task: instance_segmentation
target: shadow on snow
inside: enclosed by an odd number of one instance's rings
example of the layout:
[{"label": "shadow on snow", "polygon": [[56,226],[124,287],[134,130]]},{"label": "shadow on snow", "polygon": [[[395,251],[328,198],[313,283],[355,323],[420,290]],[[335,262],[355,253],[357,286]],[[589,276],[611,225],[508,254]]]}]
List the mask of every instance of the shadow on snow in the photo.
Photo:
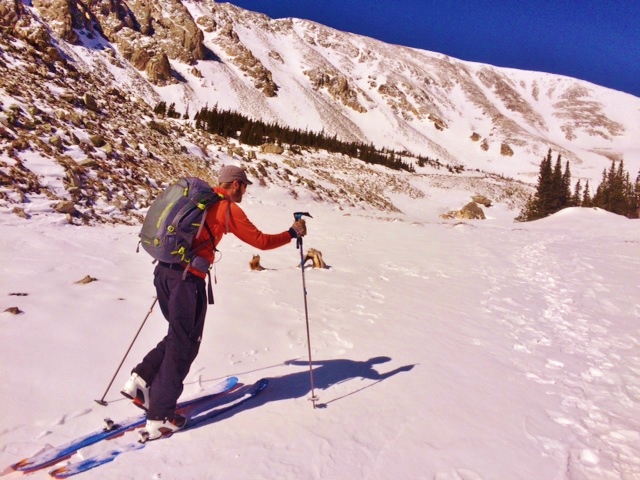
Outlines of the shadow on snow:
[{"label": "shadow on snow", "polygon": [[[388,378],[399,373],[410,371],[416,365],[406,365],[384,373],[379,373],[373,366],[391,361],[391,357],[381,356],[364,361],[359,361],[344,359],[317,361],[312,361],[315,393],[319,390],[325,390],[334,385],[360,378],[375,381],[356,390],[325,402],[316,404],[316,408],[326,408],[329,404],[363,391]],[[198,428],[232,416],[245,410],[258,407],[270,402],[285,400],[291,400],[304,397],[311,393],[309,369],[277,377],[266,377],[269,382],[268,388],[255,398],[229,411],[208,419],[206,417],[216,411],[204,412],[191,412],[192,417],[200,420],[192,428]],[[225,403],[216,405],[216,409],[220,409],[238,400],[250,389],[252,385],[244,385],[236,391],[224,396]],[[284,363],[288,365],[309,367],[309,362],[305,361],[291,360]]]}]

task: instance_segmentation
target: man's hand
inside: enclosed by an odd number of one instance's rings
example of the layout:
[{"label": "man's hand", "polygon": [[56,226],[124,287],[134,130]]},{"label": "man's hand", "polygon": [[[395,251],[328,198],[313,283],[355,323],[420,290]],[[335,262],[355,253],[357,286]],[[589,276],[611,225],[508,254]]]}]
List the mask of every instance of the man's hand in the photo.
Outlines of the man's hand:
[{"label": "man's hand", "polygon": [[290,233],[295,233],[296,236],[294,238],[304,237],[307,233],[306,224],[304,219],[300,219],[295,221],[290,229]]}]

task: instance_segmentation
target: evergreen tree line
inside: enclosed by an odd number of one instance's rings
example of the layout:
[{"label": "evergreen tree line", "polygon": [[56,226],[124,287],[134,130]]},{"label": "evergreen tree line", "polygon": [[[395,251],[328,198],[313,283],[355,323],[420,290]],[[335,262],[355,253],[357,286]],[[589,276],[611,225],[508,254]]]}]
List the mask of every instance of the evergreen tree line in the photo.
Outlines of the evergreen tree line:
[{"label": "evergreen tree line", "polygon": [[[165,116],[171,118],[178,119],[182,116],[175,109],[175,102],[172,102],[168,108],[166,102],[160,101],[153,110],[155,114],[160,116],[165,117]],[[188,113],[185,113],[184,119],[188,118]]]},{"label": "evergreen tree line", "polygon": [[[375,148],[372,144],[365,144],[358,142],[346,142],[338,140],[336,135],[328,136],[323,132],[314,132],[307,129],[303,130],[282,126],[274,122],[268,123],[258,120],[250,119],[239,113],[228,110],[220,110],[216,107],[212,108],[205,107],[196,113],[194,117],[196,128],[202,129],[214,134],[237,139],[241,143],[248,145],[257,146],[267,143],[294,145],[308,148],[323,149],[333,153],[344,154],[353,158],[357,158],[368,163],[381,165],[394,169],[415,172],[414,163],[403,160],[402,155],[392,150]],[[437,168],[445,166],[438,161],[427,157],[417,156],[415,161],[421,166],[428,164]]]},{"label": "evergreen tree line", "polygon": [[629,173],[625,171],[623,160],[616,165],[613,161],[609,170],[604,169],[601,182],[592,197],[588,180],[584,186],[577,180],[573,192],[571,188],[571,176],[569,162],[567,162],[563,171],[560,154],[553,165],[551,150],[541,162],[536,191],[529,199],[515,221],[529,221],[543,218],[568,207],[596,207],[631,218],[639,218],[640,200],[640,171],[634,182],[631,181]]}]

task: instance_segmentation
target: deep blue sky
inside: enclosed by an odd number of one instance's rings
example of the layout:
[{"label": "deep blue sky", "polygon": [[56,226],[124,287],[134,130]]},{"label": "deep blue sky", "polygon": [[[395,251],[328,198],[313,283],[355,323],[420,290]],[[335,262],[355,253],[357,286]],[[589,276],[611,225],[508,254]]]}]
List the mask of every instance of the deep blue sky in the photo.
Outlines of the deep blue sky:
[{"label": "deep blue sky", "polygon": [[308,19],[341,30],[371,37],[390,43],[408,46],[445,54],[460,59],[507,67],[561,74],[585,80],[640,97],[640,0],[463,0],[455,2],[444,0],[406,0],[400,1],[372,0],[230,0],[234,4],[245,9],[264,13],[272,18],[296,17]]}]

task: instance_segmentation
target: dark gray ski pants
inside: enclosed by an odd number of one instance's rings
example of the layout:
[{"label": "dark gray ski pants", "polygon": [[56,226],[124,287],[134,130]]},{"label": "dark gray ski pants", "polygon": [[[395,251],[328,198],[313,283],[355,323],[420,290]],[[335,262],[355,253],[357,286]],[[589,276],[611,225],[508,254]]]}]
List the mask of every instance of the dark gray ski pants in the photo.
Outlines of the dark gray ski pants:
[{"label": "dark gray ski pants", "polygon": [[183,390],[183,382],[199,350],[207,307],[205,280],[189,273],[183,280],[184,270],[168,268],[165,264],[158,264],[154,272],[154,281],[161,310],[169,324],[168,333],[144,358],[133,370],[151,386],[147,418],[153,420],[171,418],[175,412],[177,401]]}]

